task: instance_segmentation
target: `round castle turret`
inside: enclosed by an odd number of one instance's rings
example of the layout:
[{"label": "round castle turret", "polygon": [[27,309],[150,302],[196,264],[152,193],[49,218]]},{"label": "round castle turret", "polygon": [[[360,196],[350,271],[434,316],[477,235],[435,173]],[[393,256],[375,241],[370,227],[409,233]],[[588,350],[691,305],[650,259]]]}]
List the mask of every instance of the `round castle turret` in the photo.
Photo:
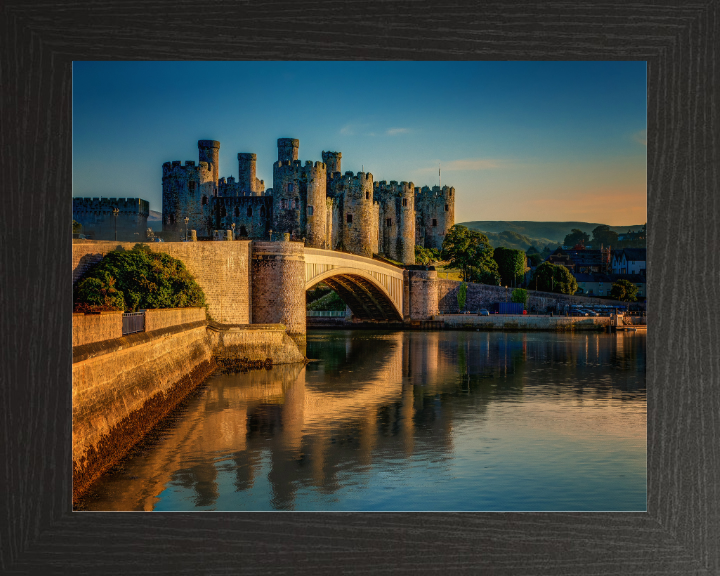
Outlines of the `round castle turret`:
[{"label": "round castle turret", "polygon": [[331,185],[336,195],[343,194],[343,213],[338,232],[341,239],[341,244],[345,251],[363,256],[372,257],[373,253],[373,248],[377,241],[377,229],[374,216],[376,208],[373,202],[373,177],[371,173],[358,172],[356,176],[351,172],[346,172],[343,176],[335,174],[331,181]]},{"label": "round castle turret", "polygon": [[341,165],[342,153],[338,152],[322,151],[322,157],[323,163],[325,163],[327,167],[327,174],[330,179],[333,173],[337,172],[341,172]]},{"label": "round castle turret", "polygon": [[278,152],[278,161],[286,162],[290,161],[290,162],[298,160],[299,140],[290,138],[281,138],[277,140]]},{"label": "round castle turret", "polygon": [[455,189],[447,186],[430,188],[426,186],[421,189],[416,189],[415,199],[418,224],[416,231],[416,240],[418,244],[422,244],[426,248],[442,248],[442,244],[446,235],[455,222],[454,213]]},{"label": "round castle turret", "polygon": [[199,162],[207,162],[211,167],[213,181],[217,185],[219,174],[219,156],[220,142],[212,140],[198,140],[199,158]]},{"label": "round castle turret", "polygon": [[379,227],[380,250],[388,257],[406,264],[415,264],[415,211],[414,200],[415,192],[413,183],[392,181],[388,184],[384,181],[375,184],[374,191],[380,204]]},{"label": "round castle turret", "polygon": [[309,247],[326,248],[326,167],[324,163],[307,161],[303,167],[299,160],[293,161],[279,161],[273,165],[273,219],[272,230],[281,233],[291,233],[298,239],[305,237]]},{"label": "round castle turret", "polygon": [[[211,167],[203,160],[197,167],[194,161],[186,161],[184,166],[178,161],[164,163],[162,167],[163,172],[162,181],[162,206],[163,232],[173,232],[177,234],[176,239],[185,233],[185,229],[196,229],[201,236],[209,235],[213,227],[212,222],[212,201],[215,191],[215,184]],[[187,227],[184,221],[185,217],[190,218]]]}]

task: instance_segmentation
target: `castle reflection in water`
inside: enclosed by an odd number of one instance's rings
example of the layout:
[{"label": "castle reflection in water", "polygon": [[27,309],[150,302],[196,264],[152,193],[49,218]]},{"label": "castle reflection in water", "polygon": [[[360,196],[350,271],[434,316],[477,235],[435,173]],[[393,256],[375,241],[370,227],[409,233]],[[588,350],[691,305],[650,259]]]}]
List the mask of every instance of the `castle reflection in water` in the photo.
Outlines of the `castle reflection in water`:
[{"label": "castle reflection in water", "polygon": [[[606,406],[611,399],[614,413],[622,413],[624,403],[636,407],[631,420],[597,419],[597,433],[622,439],[634,425],[634,434],[644,435],[645,386],[645,336],[575,334],[460,332],[308,332],[308,356],[317,359],[306,365],[286,365],[234,375],[215,374],[155,443],[144,447],[98,484],[95,496],[86,503],[87,510],[162,510],[173,492],[182,495],[185,504],[171,509],[203,509],[234,510],[238,501],[265,482],[269,509],[286,510],[297,508],[298,493],[314,492],[331,496],[380,463],[391,471],[421,454],[441,473],[454,452],[455,429],[465,425],[480,426],[493,402],[517,402],[534,398],[543,403],[565,401],[575,406]],[[563,429],[587,426],[587,412],[568,410],[563,416]]]}]

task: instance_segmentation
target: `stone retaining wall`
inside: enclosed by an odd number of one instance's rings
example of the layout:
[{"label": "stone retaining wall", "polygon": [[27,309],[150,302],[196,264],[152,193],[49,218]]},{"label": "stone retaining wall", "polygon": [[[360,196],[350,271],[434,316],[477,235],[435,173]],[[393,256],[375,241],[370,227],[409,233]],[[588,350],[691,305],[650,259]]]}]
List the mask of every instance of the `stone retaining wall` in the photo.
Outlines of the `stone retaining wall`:
[{"label": "stone retaining wall", "polygon": [[[73,347],[73,497],[75,502],[100,475],[121,458],[215,369],[215,357],[224,356],[262,360],[270,358],[274,364],[304,362],[304,356],[281,325],[216,327],[207,325],[203,319],[187,324],[166,327],[100,342]],[[197,317],[202,309],[179,309],[174,319]],[[173,315],[168,313],[164,320],[170,320]]]},{"label": "stone retaining wall", "polygon": [[[226,242],[151,242],[145,244],[154,252],[165,253],[182,261],[205,293],[209,314],[217,321],[226,323],[247,324],[251,322],[250,277],[250,240]],[[73,242],[73,285],[93,265],[98,262],[108,253],[116,249],[131,250],[136,242],[88,241]]]},{"label": "stone retaining wall", "polygon": [[73,346],[77,346],[122,337],[122,311],[104,312],[88,314],[78,313],[73,313]]},{"label": "stone retaining wall", "polygon": [[191,307],[188,308],[150,309],[145,311],[145,331],[148,332],[172,326],[191,323],[206,320],[206,315],[205,308],[199,307]]},{"label": "stone retaining wall", "polygon": [[488,316],[481,316],[470,314],[444,314],[432,317],[434,321],[442,321],[445,327],[463,329],[500,330],[542,330],[546,331],[585,330],[601,331],[610,326],[611,317],[577,317],[555,316],[513,315],[505,315],[495,314]]},{"label": "stone retaining wall", "polygon": [[[613,306],[625,306],[627,303],[605,299],[528,290],[528,298],[527,309],[534,312],[545,313],[551,310],[559,310],[568,304],[599,304]],[[512,288],[481,284],[467,283],[467,291],[466,310],[473,312],[483,309],[492,310],[495,303],[511,301]],[[459,312],[457,301],[457,294],[461,281],[438,279],[436,282],[438,294],[438,307],[440,312],[446,314]]]}]

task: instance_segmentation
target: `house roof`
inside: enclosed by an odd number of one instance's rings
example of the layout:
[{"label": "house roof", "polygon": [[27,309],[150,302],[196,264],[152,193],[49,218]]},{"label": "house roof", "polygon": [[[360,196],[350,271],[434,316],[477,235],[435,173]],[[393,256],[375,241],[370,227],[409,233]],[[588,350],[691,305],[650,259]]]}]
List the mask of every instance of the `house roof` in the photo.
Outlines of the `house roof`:
[{"label": "house roof", "polygon": [[636,261],[646,261],[646,254],[647,250],[644,248],[627,248],[623,250],[623,251],[627,260]]}]

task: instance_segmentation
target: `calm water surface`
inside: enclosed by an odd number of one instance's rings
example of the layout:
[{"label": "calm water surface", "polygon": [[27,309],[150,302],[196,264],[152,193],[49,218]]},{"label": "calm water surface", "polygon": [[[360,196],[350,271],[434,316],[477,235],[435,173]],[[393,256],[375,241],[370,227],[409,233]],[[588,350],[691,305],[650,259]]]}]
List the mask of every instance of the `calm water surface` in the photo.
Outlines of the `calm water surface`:
[{"label": "calm water surface", "polygon": [[642,334],[589,334],[458,332],[309,331],[307,356],[318,360],[305,365],[287,365],[235,375],[215,374],[154,443],[143,447],[99,481],[84,507],[89,510],[179,510],[460,511],[642,511],[646,510],[646,399],[645,380],[646,336]]}]

